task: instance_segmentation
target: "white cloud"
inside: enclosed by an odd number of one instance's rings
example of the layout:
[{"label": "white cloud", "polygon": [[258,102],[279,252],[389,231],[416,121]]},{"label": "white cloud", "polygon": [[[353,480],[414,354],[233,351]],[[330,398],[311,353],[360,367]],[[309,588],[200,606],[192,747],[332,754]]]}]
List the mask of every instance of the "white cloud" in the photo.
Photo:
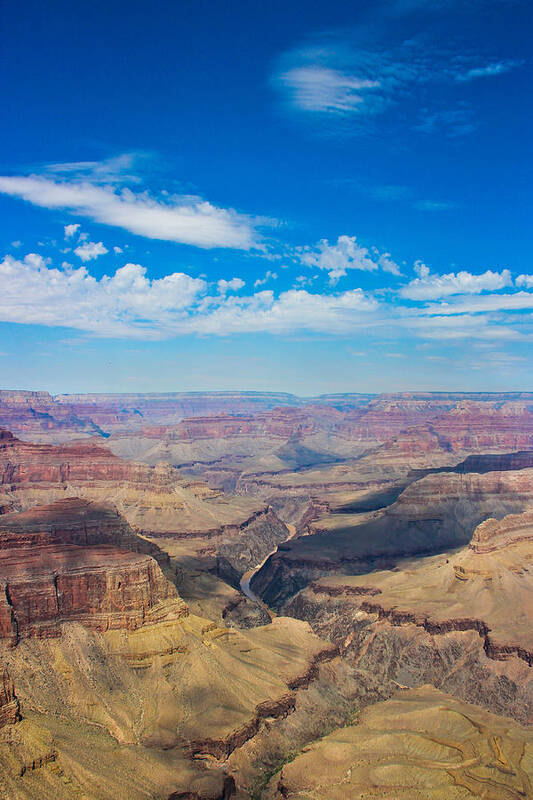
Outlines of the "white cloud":
[{"label": "white cloud", "polygon": [[271,280],[277,280],[278,274],[269,270],[267,270],[263,278],[258,278],[254,283],[254,287],[256,288],[262,285],[264,285]]},{"label": "white cloud", "polygon": [[484,291],[495,291],[512,285],[510,270],[504,270],[500,273],[489,270],[479,276],[466,271],[442,275],[430,274],[428,267],[420,262],[416,263],[415,268],[419,276],[399,290],[399,296],[406,299],[421,301],[461,294],[478,294]]},{"label": "white cloud", "polygon": [[533,288],[533,275],[522,274],[517,277],[515,282],[517,287]]},{"label": "white cloud", "polygon": [[152,198],[146,192],[136,193],[127,188],[119,190],[110,185],[102,186],[85,181],[73,180],[56,181],[43,176],[16,176],[12,177],[0,177],[0,192],[23,199],[38,206],[51,209],[64,209],[104,224],[122,228],[136,234],[150,238],[177,242],[205,248],[226,247],[248,250],[256,245],[256,233],[252,221],[247,217],[229,209],[219,208],[199,198],[186,196],[168,197],[163,201]]},{"label": "white cloud", "polygon": [[182,326],[182,332],[195,332],[217,334],[259,332],[278,333],[290,333],[296,331],[310,331],[342,335],[358,330],[367,325],[369,312],[377,311],[377,301],[366,296],[359,288],[337,294],[327,295],[313,294],[301,289],[293,289],[282,293],[276,298],[272,290],[264,290],[248,297],[229,296],[217,307],[208,314],[191,317]]},{"label": "white cloud", "polygon": [[401,324],[403,328],[409,329],[422,338],[440,341],[447,340],[477,339],[482,340],[513,340],[526,339],[527,335],[505,324],[496,324],[487,316],[472,316],[464,314],[460,316],[414,316],[403,320]]},{"label": "white cloud", "polygon": [[108,253],[107,249],[102,242],[95,243],[93,242],[87,241],[74,249],[74,253],[84,262],[98,258],[100,256]]},{"label": "white cloud", "polygon": [[497,76],[506,73],[520,65],[521,62],[513,60],[502,60],[482,67],[477,67],[469,69],[466,73],[460,73],[456,75],[456,80],[460,82],[468,82],[480,78]]},{"label": "white cloud", "polygon": [[245,286],[245,281],[237,277],[235,277],[229,280],[221,279],[217,282],[217,286],[219,294],[223,295],[230,291],[237,291]]},{"label": "white cloud", "polygon": [[146,269],[141,265],[127,264],[110,276],[105,275],[99,280],[90,275],[85,267],[59,269],[50,267],[48,261],[35,254],[29,254],[22,262],[7,255],[0,264],[0,282],[2,286],[2,303],[0,307],[0,319],[4,321],[69,327],[92,332],[104,336],[135,336],[157,338],[165,324],[171,322],[175,314],[187,309],[206,288],[206,282],[182,273],[174,273],[157,280],[146,278]]},{"label": "white cloud", "polygon": [[357,112],[362,113],[368,112],[373,106],[369,101],[368,91],[379,88],[381,82],[352,75],[342,71],[314,64],[303,66],[298,66],[280,74],[277,79],[279,83],[287,92],[289,101],[294,107],[304,111],[344,114]]},{"label": "white cloud", "polygon": [[119,254],[123,253],[123,249],[122,248],[118,246],[114,246],[113,249],[113,250],[115,254]]},{"label": "white cloud", "polygon": [[[312,294],[302,289],[292,289],[275,296],[273,292],[264,290],[248,296],[225,295],[209,296],[207,282],[178,271],[159,279],[149,279],[143,266],[136,264],[127,264],[112,275],[96,279],[84,267],[74,268],[65,263],[65,269],[52,268],[48,260],[31,253],[22,261],[7,255],[0,264],[0,283],[4,286],[0,315],[1,321],[69,327],[107,337],[160,338],[191,333],[222,335],[249,332],[288,333],[300,330],[339,334],[349,333],[367,326],[378,306],[377,302],[359,289],[328,295]],[[238,278],[219,283],[219,288],[241,289],[245,282]]]},{"label": "white cloud", "polygon": [[340,235],[335,244],[330,244],[327,239],[323,239],[315,245],[296,248],[293,255],[300,263],[328,271],[331,280],[335,281],[346,274],[348,269],[355,269],[365,271],[374,271],[379,269],[397,275],[401,274],[398,266],[391,258],[389,253],[381,253],[375,248],[369,249],[359,244],[355,236]]},{"label": "white cloud", "polygon": [[65,239],[70,238],[75,235],[79,228],[80,228],[80,224],[78,223],[76,224],[69,224],[64,226],[64,237]]},{"label": "white cloud", "polygon": [[446,302],[432,304],[427,306],[423,309],[424,313],[431,314],[446,315],[487,313],[498,311],[507,311],[533,309],[533,293],[522,291],[511,294],[487,295],[477,297],[458,297]]}]

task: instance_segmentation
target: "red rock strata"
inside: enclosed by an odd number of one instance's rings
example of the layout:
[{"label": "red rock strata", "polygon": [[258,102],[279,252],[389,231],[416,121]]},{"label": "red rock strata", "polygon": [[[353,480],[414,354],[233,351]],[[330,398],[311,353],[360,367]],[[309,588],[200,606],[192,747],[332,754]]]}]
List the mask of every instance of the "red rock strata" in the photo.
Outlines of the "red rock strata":
[{"label": "red rock strata", "polygon": [[168,612],[180,615],[186,613],[185,605],[180,603],[175,587],[165,578],[157,562],[146,553],[132,552],[139,540],[142,549],[146,544],[138,539],[121,517],[111,509],[74,498],[18,514],[4,515],[0,528],[0,636],[13,646],[22,638],[58,636],[62,622],[76,621],[93,630],[103,631],[115,628],[135,629],[162,612],[158,605],[164,600],[176,600]]},{"label": "red rock strata", "polygon": [[163,468],[151,468],[144,465],[127,462],[117,457],[107,449],[91,442],[56,446],[30,443],[19,440],[9,431],[0,429],[0,486],[8,490],[28,488],[46,488],[68,483],[75,486],[96,485],[100,482],[124,482],[136,486],[147,486],[153,492],[167,489],[170,482],[170,470]]}]

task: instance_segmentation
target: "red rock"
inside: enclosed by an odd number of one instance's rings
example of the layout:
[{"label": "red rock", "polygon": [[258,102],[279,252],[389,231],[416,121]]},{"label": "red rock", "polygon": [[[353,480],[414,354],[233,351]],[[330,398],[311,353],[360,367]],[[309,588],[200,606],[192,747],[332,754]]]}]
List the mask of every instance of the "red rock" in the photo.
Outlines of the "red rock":
[{"label": "red rock", "polygon": [[159,613],[158,605],[167,600],[177,601],[167,610],[175,616],[187,613],[184,604],[180,602],[175,588],[164,576],[157,562],[149,555],[131,550],[152,546],[137,538],[125,521],[111,508],[72,498],[26,512],[2,516],[0,532],[0,636],[13,646],[22,638],[59,636],[61,622],[77,621],[93,630],[103,631],[115,628],[136,629],[150,619],[152,613]]}]

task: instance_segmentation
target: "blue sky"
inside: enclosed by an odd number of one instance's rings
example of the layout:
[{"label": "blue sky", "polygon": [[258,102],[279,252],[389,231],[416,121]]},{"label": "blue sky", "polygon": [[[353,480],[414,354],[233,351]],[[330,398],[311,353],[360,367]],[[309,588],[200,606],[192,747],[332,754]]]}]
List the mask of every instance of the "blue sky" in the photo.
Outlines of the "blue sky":
[{"label": "blue sky", "polygon": [[530,389],[533,294],[531,203],[531,38],[533,7],[525,0],[389,0],[381,2],[202,2],[26,2],[24,11],[8,0],[2,7],[3,136],[0,170],[0,365],[4,387],[72,391],[286,390],[302,394],[349,391]]}]

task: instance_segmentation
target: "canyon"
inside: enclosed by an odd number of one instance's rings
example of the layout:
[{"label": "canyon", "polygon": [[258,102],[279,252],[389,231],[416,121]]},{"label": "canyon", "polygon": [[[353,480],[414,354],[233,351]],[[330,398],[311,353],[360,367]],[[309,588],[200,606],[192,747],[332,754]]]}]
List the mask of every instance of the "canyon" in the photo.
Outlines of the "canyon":
[{"label": "canyon", "polygon": [[0,795],[15,799],[241,800],[396,798],[531,797],[533,698],[533,393],[413,393],[328,395],[316,398],[253,392],[128,395],[55,395],[5,390],[0,395]]}]

